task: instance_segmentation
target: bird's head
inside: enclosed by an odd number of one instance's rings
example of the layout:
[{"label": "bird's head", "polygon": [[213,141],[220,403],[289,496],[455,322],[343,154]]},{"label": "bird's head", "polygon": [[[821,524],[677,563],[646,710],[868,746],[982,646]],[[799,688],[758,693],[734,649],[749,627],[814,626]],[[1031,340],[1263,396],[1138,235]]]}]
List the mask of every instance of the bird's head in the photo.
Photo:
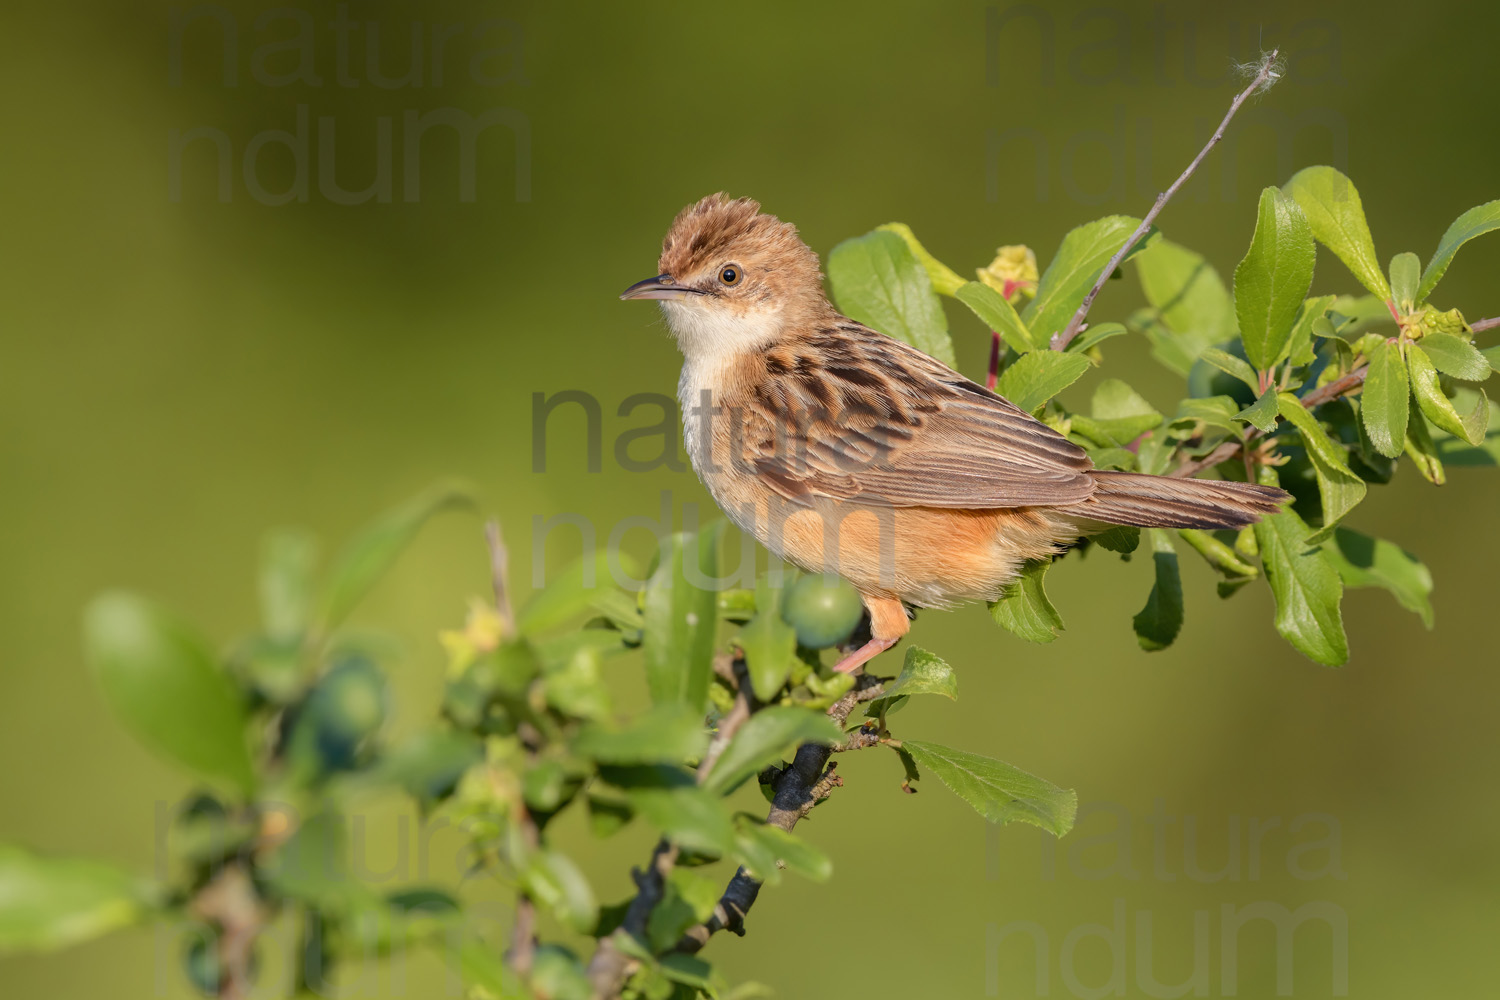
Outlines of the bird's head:
[{"label": "bird's head", "polygon": [[829,311],[816,254],[800,239],[794,226],[759,211],[758,203],[747,198],[731,199],[722,193],[709,196],[679,212],[665,238],[656,276],[630,286],[620,299],[658,299],[682,350],[689,359],[731,355],[765,347],[792,329]]}]

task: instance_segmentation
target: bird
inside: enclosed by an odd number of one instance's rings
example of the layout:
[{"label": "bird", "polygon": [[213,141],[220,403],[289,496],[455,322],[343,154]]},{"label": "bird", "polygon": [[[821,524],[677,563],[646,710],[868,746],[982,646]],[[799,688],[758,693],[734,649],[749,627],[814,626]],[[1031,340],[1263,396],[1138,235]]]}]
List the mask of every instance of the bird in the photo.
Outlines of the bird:
[{"label": "bird", "polygon": [[856,588],[869,618],[869,641],[844,653],[833,669],[852,674],[908,632],[908,608],[938,608],[998,599],[1028,561],[1051,559],[1081,539],[1117,525],[1160,528],[1237,529],[1277,512],[1291,497],[1277,488],[1231,481],[1183,479],[1095,468],[1085,450],[1028,412],[904,342],[840,314],[825,293],[819,259],[792,225],[762,211],[758,201],[717,193],[687,206],[675,217],[663,241],[656,274],[625,289],[621,300],[657,300],[684,359],[678,385],[685,449],[695,472],[728,519],[782,559],[810,573],[835,573]]}]

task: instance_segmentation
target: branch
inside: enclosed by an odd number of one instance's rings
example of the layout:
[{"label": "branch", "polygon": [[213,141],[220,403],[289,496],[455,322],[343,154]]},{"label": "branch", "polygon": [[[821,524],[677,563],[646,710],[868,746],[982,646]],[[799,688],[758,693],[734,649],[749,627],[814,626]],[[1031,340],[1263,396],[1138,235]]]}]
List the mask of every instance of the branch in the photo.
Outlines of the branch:
[{"label": "branch", "polygon": [[508,582],[508,552],[503,540],[498,520],[491,520],[485,524],[485,535],[490,554],[492,583],[496,610],[507,630],[508,634],[513,634],[515,630],[515,620],[509,595]]},{"label": "branch", "polygon": [[1103,286],[1130,251],[1149,231],[1156,217],[1178,190],[1194,172],[1212,148],[1222,139],[1229,124],[1241,106],[1251,95],[1264,88],[1278,76],[1277,61],[1278,50],[1273,50],[1262,58],[1260,70],[1250,84],[1233,99],[1228,112],[1212,136],[1185,170],[1166,191],[1159,194],[1153,206],[1133,233],[1110,260],[1063,331],[1052,336],[1050,345],[1053,350],[1062,351],[1079,333],[1092,303]]},{"label": "branch", "polygon": [[[743,658],[720,655],[714,658],[713,670],[735,688],[736,696],[730,711],[722,718],[697,770],[697,782],[702,785],[736,733],[750,717],[755,707]],[[638,890],[616,934],[626,933],[644,942],[651,912],[664,896],[666,879],[675,863],[678,849],[663,838],[657,845],[645,871],[635,870],[633,874]],[[603,1000],[616,996],[630,972],[632,960],[612,937],[602,939],[589,965],[588,973],[596,999]]]},{"label": "branch", "polygon": [[[823,799],[843,783],[830,757],[834,752],[874,744],[857,736],[838,746],[809,743],[799,747],[792,763],[773,778],[773,801],[766,822],[788,832]],[[741,866],[730,881],[710,919],[689,929],[674,947],[677,952],[694,953],[701,949],[717,931],[726,930],[737,935],[744,934],[744,918],[757,899],[762,883]],[[862,674],[855,687],[831,706],[827,714],[841,729],[856,705],[879,698],[884,690],[884,681]]]},{"label": "branch", "polygon": [[[1243,450],[1245,446],[1265,436],[1257,428],[1250,428],[1243,441],[1235,440],[1225,441],[1208,454],[1198,459],[1184,463],[1167,475],[1176,478],[1189,478],[1206,469],[1217,465],[1232,458]],[[1368,367],[1361,366],[1330,382],[1307,393],[1300,400],[1304,408],[1311,410],[1332,400],[1351,393],[1363,386]]]},{"label": "branch", "polygon": [[224,1000],[242,1000],[250,995],[252,954],[255,940],[267,917],[252,880],[243,867],[236,863],[225,867],[219,874],[199,891],[192,901],[191,910],[195,915],[218,928],[217,955],[220,974],[217,995]]},{"label": "branch", "polygon": [[[495,607],[506,636],[513,636],[516,630],[514,614],[510,600],[508,584],[508,555],[498,520],[491,520],[485,524],[485,535],[490,555],[492,584]],[[520,890],[517,895],[515,920],[506,959],[522,980],[530,976],[535,953],[536,906],[529,893]],[[524,843],[529,850],[536,850],[540,840],[537,825],[522,804],[517,819]],[[534,759],[536,753],[528,747],[527,756]]]},{"label": "branch", "polygon": [[619,948],[614,936],[624,933],[641,941],[647,940],[647,926],[651,912],[664,896],[666,879],[674,864],[678,853],[676,846],[664,839],[656,845],[646,871],[636,869],[631,872],[638,890],[628,907],[620,928],[601,941],[588,967],[588,975],[595,1000],[609,1000],[618,996],[622,985],[630,973],[633,959]]},{"label": "branch", "polygon": [[[736,690],[734,702],[729,712],[722,717],[697,770],[697,784],[703,784],[711,772],[714,766],[736,733],[750,717],[754,709],[745,663],[742,657],[734,657],[727,665]],[[715,671],[720,670],[716,662]]]},{"label": "branch", "polygon": [[1480,320],[1470,324],[1471,331],[1477,333],[1500,325],[1500,317],[1494,317]]}]

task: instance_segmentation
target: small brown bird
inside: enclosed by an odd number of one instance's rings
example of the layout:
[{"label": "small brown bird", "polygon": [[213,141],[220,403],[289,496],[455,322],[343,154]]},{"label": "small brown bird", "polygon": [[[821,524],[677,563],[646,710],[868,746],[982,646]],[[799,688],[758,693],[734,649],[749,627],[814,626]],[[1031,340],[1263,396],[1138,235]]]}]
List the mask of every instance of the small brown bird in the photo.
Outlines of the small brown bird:
[{"label": "small brown bird", "polygon": [[777,555],[810,572],[835,572],[856,587],[871,618],[871,641],[843,657],[835,669],[853,672],[908,631],[906,606],[943,607],[970,600],[994,600],[1028,560],[1047,559],[1081,537],[1118,525],[1233,529],[1255,522],[1290,498],[1280,490],[1251,484],[1180,479],[1095,469],[1084,450],[1018,407],[909,345],[843,317],[825,297],[818,258],[790,225],[759,211],[758,202],[715,194],[681,211],[665,237],[656,275],[627,288],[620,298],[659,300],[685,359],[678,387],[686,447],[696,473],[728,517]]}]

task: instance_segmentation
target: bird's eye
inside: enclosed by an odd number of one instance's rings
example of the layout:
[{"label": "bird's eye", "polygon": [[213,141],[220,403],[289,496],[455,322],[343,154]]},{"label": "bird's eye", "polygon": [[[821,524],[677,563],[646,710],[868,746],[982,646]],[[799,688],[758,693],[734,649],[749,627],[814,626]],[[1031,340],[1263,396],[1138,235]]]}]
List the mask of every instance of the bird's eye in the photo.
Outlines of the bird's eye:
[{"label": "bird's eye", "polygon": [[724,267],[721,271],[719,277],[722,283],[727,286],[732,286],[739,282],[741,278],[741,270],[736,266],[730,265]]}]

